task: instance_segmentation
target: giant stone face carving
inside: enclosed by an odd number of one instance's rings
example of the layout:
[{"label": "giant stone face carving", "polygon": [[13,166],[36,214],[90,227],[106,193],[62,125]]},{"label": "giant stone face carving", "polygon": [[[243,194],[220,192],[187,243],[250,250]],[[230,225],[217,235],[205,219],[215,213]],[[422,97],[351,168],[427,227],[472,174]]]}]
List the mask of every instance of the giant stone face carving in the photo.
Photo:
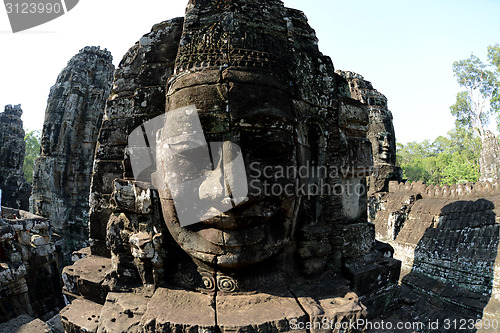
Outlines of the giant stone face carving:
[{"label": "giant stone face carving", "polygon": [[[346,81],[336,74],[331,60],[319,52],[316,35],[302,12],[287,8],[278,0],[190,0],[178,39],[175,63],[162,78],[166,78],[165,116],[155,141],[150,140],[149,121],[161,113],[156,107],[146,111],[142,109],[154,105],[151,89],[141,95],[134,93],[134,115],[125,115],[122,124],[134,123],[127,133],[129,143],[123,165],[123,179],[114,180],[109,214],[96,199],[93,228],[96,245],[103,245],[102,220],[106,223],[105,242],[111,253],[112,271],[106,275],[106,285],[113,291],[123,291],[127,298],[133,284],[157,288],[152,297],[145,297],[146,313],[134,309],[134,320],[151,332],[166,331],[187,332],[196,329],[214,332],[288,332],[294,329],[293,322],[352,322],[366,314],[361,299],[368,304],[376,303],[375,312],[385,310],[379,303],[390,304],[399,268],[398,263],[375,249],[374,226],[366,222],[366,193],[349,191],[363,185],[373,163],[370,142],[367,138],[369,119],[366,106],[348,97]],[[144,160],[149,161],[148,154],[156,156],[155,162],[140,169],[140,177],[132,178],[131,153],[143,151]],[[95,178],[104,188],[110,176],[103,164]],[[142,147],[129,144],[136,130],[147,137]],[[106,331],[124,331],[117,328],[121,318],[106,324]],[[159,192],[160,206],[151,185]],[[148,48],[158,47],[144,38]],[[128,107],[115,108],[118,114]],[[317,172],[319,168],[325,171],[321,177]]]},{"label": "giant stone face carving", "polygon": [[392,114],[387,110],[373,110],[370,115],[371,120],[370,129],[370,139],[372,143],[375,164],[386,164],[395,165],[395,160],[396,144],[394,134],[394,129],[392,123]]},{"label": "giant stone face carving", "polygon": [[[228,268],[237,268],[260,262],[278,253],[291,239],[294,229],[299,198],[286,194],[271,196],[265,194],[265,170],[296,167],[297,161],[295,122],[290,98],[281,82],[262,74],[225,69],[203,75],[189,74],[172,82],[169,89],[165,124],[160,135],[157,156],[160,184],[159,189],[165,221],[174,239],[191,256],[208,264]],[[283,189],[293,179],[281,178],[272,183]],[[269,82],[265,88],[254,84],[259,82]],[[209,79],[223,77],[213,83]],[[196,124],[199,118],[200,127]]]},{"label": "giant stone face carving", "polygon": [[[176,61],[175,73],[168,83],[165,124],[159,137],[157,153],[157,179],[164,218],[170,232],[180,247],[194,259],[210,266],[225,269],[235,269],[263,262],[282,252],[293,237],[300,200],[293,190],[269,196],[265,184],[291,189],[293,177],[275,177],[266,171],[282,168],[297,168],[302,150],[297,148],[297,115],[292,102],[291,82],[287,66],[292,61],[286,25],[282,18],[282,2],[268,0],[265,13],[259,9],[262,3],[251,1],[212,2],[202,1],[189,1],[185,24]],[[197,116],[186,126],[186,115],[173,116],[182,110],[196,109]],[[201,144],[194,148],[193,141],[197,141]],[[272,33],[260,28],[265,25]]]}]

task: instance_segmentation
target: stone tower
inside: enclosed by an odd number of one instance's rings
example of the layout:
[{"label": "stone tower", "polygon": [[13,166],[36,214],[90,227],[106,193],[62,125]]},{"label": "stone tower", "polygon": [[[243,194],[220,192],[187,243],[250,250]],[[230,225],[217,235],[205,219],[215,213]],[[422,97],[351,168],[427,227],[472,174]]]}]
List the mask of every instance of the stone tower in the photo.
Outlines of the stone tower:
[{"label": "stone tower", "polygon": [[55,230],[64,236],[63,251],[66,255],[79,248],[86,246],[88,239],[88,221],[89,199],[92,165],[98,133],[104,112],[105,103],[110,91],[114,69],[110,52],[96,47],[85,47],[69,61],[67,66],[59,75],[55,84],[50,90],[41,141],[41,156],[37,159],[34,170],[33,195],[31,199],[31,212],[50,219]]},{"label": "stone tower", "polygon": [[498,138],[491,131],[487,130],[485,134],[485,138],[482,142],[482,147],[480,159],[480,163],[481,181],[488,181],[492,182],[500,179],[500,144]]},{"label": "stone tower", "polygon": [[20,105],[6,105],[4,112],[0,113],[0,188],[2,191],[2,198],[1,202],[2,206],[18,209],[28,210],[29,206],[29,199],[31,188],[24,177],[23,171],[23,167],[25,152],[25,143],[24,139],[25,133],[21,116],[23,112]]},{"label": "stone tower", "polygon": [[386,96],[374,89],[372,83],[366,80],[359,74],[347,71],[337,71],[337,73],[346,79],[349,84],[349,89],[352,97],[366,105],[368,109],[370,122],[369,124],[368,137],[372,146],[374,168],[373,173],[368,179],[369,193],[382,192],[387,192],[390,181],[402,181],[402,170],[396,166],[396,140],[392,114],[388,107]]},{"label": "stone tower", "polygon": [[[131,332],[138,327],[144,331],[285,332],[299,328],[307,321],[319,323],[325,320],[334,325],[383,312],[391,305],[401,264],[376,245],[373,225],[367,222],[367,195],[362,190],[373,163],[368,132],[369,114],[365,105],[350,97],[347,81],[335,73],[331,59],[318,50],[318,41],[303,12],[285,7],[280,0],[246,0],[234,1],[190,0],[184,17],[158,24],[126,53],[116,72],[114,86],[99,136],[91,192],[91,255],[64,269],[65,293],[74,301],[61,312],[65,329],[72,332],[89,331]],[[184,212],[183,197],[200,219],[187,226],[180,218]],[[265,191],[266,181],[288,191],[273,195]],[[286,173],[267,177],[269,169]],[[245,175],[237,172],[242,163],[247,167]],[[243,195],[248,182],[255,184]]]}]

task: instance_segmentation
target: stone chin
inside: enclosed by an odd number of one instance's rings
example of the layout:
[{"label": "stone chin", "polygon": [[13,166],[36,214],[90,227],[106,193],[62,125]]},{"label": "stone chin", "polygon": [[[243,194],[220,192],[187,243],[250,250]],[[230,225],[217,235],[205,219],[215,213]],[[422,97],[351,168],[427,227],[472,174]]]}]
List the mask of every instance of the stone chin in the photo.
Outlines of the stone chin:
[{"label": "stone chin", "polygon": [[378,162],[381,164],[390,164],[390,152],[388,151],[383,151],[379,153],[377,157],[378,157]]},{"label": "stone chin", "polygon": [[[230,230],[213,225],[213,221],[207,222],[202,222],[186,227],[182,227],[176,217],[172,201],[162,199],[162,204],[165,220],[170,233],[180,248],[192,257],[210,266],[226,269],[237,269],[254,265],[269,259],[282,252],[293,236],[295,227],[295,198],[287,198],[282,201],[282,206],[276,210],[270,218],[263,218],[263,216],[245,217],[245,210],[254,212],[255,206],[259,206],[259,202],[248,203],[248,208],[244,206],[239,207],[238,216],[234,216],[234,220],[242,219],[246,221],[238,228],[233,225]],[[222,221],[233,213],[227,211],[221,219]]]},{"label": "stone chin", "polygon": [[189,250],[183,248],[190,256],[201,261],[210,266],[226,269],[239,269],[254,265],[262,262],[273,257],[282,251],[285,244],[285,242],[280,243],[272,247],[267,247],[264,249],[260,246],[255,245],[246,247],[237,252],[227,252],[224,254],[215,256],[212,254],[205,253],[194,250],[189,251]]}]

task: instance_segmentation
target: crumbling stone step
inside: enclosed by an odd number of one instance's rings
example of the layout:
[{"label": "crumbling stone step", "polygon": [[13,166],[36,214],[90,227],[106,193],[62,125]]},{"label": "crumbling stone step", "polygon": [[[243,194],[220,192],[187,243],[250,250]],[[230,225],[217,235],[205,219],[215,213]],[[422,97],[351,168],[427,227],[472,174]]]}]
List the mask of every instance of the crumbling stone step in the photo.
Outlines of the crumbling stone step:
[{"label": "crumbling stone step", "polygon": [[14,332],[19,333],[50,333],[51,331],[50,327],[40,319],[35,319],[28,315],[22,315],[18,317],[0,325],[0,333],[10,333]]},{"label": "crumbling stone step", "polygon": [[72,265],[64,268],[62,274],[64,285],[63,292],[72,298],[75,296],[83,296],[83,297],[101,304],[105,302],[107,293],[102,285],[108,272],[112,269],[111,259],[92,255],[79,260]]},{"label": "crumbling stone step", "polygon": [[64,308],[60,313],[63,326],[66,333],[79,333],[81,332],[96,333],[99,325],[100,314],[103,307],[102,305],[83,299],[76,299],[69,305]]}]

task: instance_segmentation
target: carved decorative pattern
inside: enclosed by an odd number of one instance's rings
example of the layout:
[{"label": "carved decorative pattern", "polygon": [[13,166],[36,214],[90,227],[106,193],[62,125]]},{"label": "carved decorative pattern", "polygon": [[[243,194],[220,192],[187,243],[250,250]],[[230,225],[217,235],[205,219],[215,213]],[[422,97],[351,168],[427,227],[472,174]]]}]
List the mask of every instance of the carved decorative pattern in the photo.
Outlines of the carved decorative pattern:
[{"label": "carved decorative pattern", "polygon": [[179,271],[179,276],[182,283],[185,284],[190,287],[196,287],[199,281],[199,274],[194,267],[182,267]]},{"label": "carved decorative pattern", "polygon": [[201,279],[204,289],[211,291],[215,291],[215,288],[216,286],[214,277],[207,273],[202,273],[202,279]]},{"label": "carved decorative pattern", "polygon": [[236,281],[231,277],[227,276],[218,276],[217,279],[217,288],[222,291],[227,292],[233,292],[237,290],[238,288]]},{"label": "carved decorative pattern", "polygon": [[198,268],[190,264],[185,263],[178,266],[176,274],[173,276],[174,282],[181,286],[197,290],[203,292],[213,292],[217,290],[228,293],[260,290],[273,288],[277,286],[283,285],[283,275],[277,272],[264,272],[260,271],[253,274],[246,273],[236,276],[230,276],[208,271],[202,268]]}]

